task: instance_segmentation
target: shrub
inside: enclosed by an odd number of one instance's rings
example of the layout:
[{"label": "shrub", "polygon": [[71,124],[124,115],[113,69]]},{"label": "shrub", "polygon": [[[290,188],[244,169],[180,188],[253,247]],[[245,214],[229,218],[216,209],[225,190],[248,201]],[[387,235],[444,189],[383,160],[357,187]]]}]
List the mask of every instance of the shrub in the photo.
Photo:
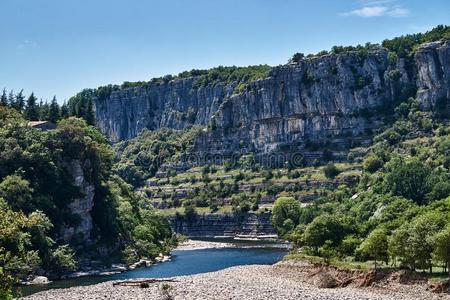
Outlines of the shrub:
[{"label": "shrub", "polygon": [[334,179],[337,175],[339,175],[341,171],[332,163],[328,163],[323,169],[323,171],[326,177],[330,179]]},{"label": "shrub", "polygon": [[380,158],[374,155],[370,155],[364,159],[363,166],[365,170],[371,173],[373,173],[383,167],[384,163]]},{"label": "shrub", "polygon": [[291,197],[280,197],[275,201],[272,213],[272,223],[275,228],[280,234],[282,236],[286,234],[291,231],[294,227],[298,225],[300,220],[300,206],[298,201]]},{"label": "shrub", "polygon": [[388,242],[386,230],[382,229],[374,229],[368,236],[361,245],[359,249],[360,249],[361,253],[367,256],[375,261],[375,269],[377,266],[377,261],[381,261],[387,264],[388,262]]},{"label": "shrub", "polygon": [[413,161],[396,163],[392,166],[392,170],[387,175],[385,179],[385,186],[387,190],[398,196],[402,196],[408,199],[410,199],[419,204],[423,204],[426,203],[426,195],[431,189],[430,181],[431,171],[428,167],[418,160],[411,160]]}]

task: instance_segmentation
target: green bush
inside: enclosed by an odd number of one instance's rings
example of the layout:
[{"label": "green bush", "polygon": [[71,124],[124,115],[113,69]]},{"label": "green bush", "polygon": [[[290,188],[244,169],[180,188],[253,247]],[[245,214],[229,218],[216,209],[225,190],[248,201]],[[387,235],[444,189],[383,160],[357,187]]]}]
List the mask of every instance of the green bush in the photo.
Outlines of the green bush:
[{"label": "green bush", "polygon": [[275,201],[274,206],[272,212],[272,217],[271,221],[275,228],[279,233],[282,236],[286,234],[298,225],[300,221],[300,206],[298,201],[291,197],[280,197]]},{"label": "green bush", "polygon": [[328,163],[323,169],[323,171],[326,177],[330,179],[334,179],[337,175],[339,175],[341,171],[332,163]]}]

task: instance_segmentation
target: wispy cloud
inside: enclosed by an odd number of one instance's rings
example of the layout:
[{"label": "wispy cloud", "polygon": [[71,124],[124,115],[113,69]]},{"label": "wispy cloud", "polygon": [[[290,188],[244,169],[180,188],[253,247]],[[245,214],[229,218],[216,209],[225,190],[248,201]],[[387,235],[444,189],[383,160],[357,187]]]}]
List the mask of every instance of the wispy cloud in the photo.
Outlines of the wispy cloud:
[{"label": "wispy cloud", "polygon": [[359,8],[346,12],[339,14],[342,16],[356,16],[365,18],[380,17],[386,16],[391,17],[405,17],[409,15],[410,11],[406,8],[400,5],[395,4],[395,0],[359,0]]},{"label": "wispy cloud", "polygon": [[360,0],[358,1],[361,6],[376,6],[383,5],[391,3],[392,3],[396,0]]},{"label": "wispy cloud", "polygon": [[17,44],[16,47],[19,50],[23,50],[27,48],[35,48],[37,45],[37,43],[33,41],[28,40],[24,40]]}]

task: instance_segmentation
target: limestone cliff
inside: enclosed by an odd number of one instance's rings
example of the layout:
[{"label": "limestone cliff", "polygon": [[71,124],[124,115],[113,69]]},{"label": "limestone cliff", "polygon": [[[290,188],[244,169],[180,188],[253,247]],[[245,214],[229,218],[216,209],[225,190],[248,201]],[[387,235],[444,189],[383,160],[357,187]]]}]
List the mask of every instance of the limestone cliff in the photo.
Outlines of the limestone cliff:
[{"label": "limestone cliff", "polygon": [[240,93],[236,93],[236,83],[209,85],[195,88],[196,77],[174,80],[162,83],[149,83],[139,87],[115,90],[104,98],[95,100],[96,119],[99,127],[114,142],[135,137],[144,128],[156,129],[164,127],[180,129],[192,124],[214,124],[215,130],[206,131],[197,141],[197,150],[211,152],[252,150],[267,152],[287,144],[297,148],[304,140],[345,137],[358,137],[378,126],[382,110],[410,96],[417,96],[425,106],[432,107],[441,98],[449,98],[450,88],[450,42],[435,42],[422,45],[416,52],[414,59],[399,58],[395,61],[390,60],[387,49],[382,48],[365,53],[349,52],[336,55],[327,55],[302,60],[298,63],[285,65],[272,68],[268,78],[252,82]]},{"label": "limestone cliff", "polygon": [[424,105],[431,107],[435,105],[441,99],[450,99],[450,43],[435,42],[433,43],[426,44],[419,48],[415,57],[418,77],[417,80],[417,86],[418,90],[417,95]]},{"label": "limestone cliff", "polygon": [[89,242],[91,238],[91,232],[93,227],[93,223],[91,214],[94,203],[95,188],[93,184],[88,181],[84,172],[83,167],[89,168],[89,163],[86,162],[87,166],[83,165],[80,160],[72,160],[67,162],[65,168],[72,177],[74,186],[78,187],[80,191],[80,196],[69,204],[69,209],[71,213],[79,218],[79,222],[76,226],[63,228],[62,237],[65,241],[70,241],[73,239],[77,239],[78,241]]},{"label": "limestone cliff", "polygon": [[191,220],[186,220],[185,218],[175,216],[168,218],[174,231],[192,238],[209,237],[265,237],[276,235],[276,231],[272,225],[270,219],[271,213],[265,213],[259,214],[253,213],[239,213],[235,214],[218,214],[198,215]]}]

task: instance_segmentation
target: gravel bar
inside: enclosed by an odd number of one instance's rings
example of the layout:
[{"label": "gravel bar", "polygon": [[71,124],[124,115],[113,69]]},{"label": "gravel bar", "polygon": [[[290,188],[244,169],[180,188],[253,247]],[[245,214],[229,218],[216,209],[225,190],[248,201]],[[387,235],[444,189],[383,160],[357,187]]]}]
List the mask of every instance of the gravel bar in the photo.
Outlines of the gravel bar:
[{"label": "gravel bar", "polygon": [[47,300],[60,299],[81,299],[85,300],[94,299],[167,299],[241,299],[298,299],[321,300],[355,300],[374,299],[381,300],[388,299],[392,300],[439,299],[450,299],[449,295],[431,293],[422,285],[402,285],[386,287],[354,288],[350,287],[329,289],[315,287],[301,280],[291,273],[280,275],[279,268],[282,263],[278,263],[276,272],[274,266],[267,265],[254,265],[233,267],[215,272],[186,276],[174,277],[177,282],[149,284],[148,288],[142,288],[138,286],[113,286],[113,281],[106,282],[89,286],[83,286],[64,289],[57,289],[40,292],[24,298],[27,299],[43,299]]}]

